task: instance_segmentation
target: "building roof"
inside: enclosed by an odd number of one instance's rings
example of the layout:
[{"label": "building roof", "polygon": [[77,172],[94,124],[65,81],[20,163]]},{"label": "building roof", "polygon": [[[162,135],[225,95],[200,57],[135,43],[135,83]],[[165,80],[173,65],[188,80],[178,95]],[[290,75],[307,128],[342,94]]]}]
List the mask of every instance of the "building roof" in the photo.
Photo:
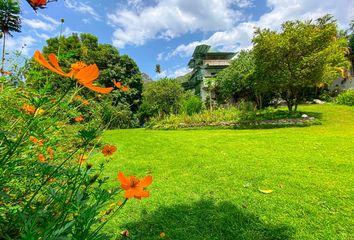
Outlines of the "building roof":
[{"label": "building roof", "polygon": [[193,53],[192,58],[189,62],[188,64],[189,68],[194,68],[197,66],[202,64],[203,59],[214,59],[212,58],[223,59],[228,60],[234,57],[236,53],[230,52],[220,52],[212,48],[211,47],[211,46],[203,44],[204,45],[198,45],[195,49]]}]

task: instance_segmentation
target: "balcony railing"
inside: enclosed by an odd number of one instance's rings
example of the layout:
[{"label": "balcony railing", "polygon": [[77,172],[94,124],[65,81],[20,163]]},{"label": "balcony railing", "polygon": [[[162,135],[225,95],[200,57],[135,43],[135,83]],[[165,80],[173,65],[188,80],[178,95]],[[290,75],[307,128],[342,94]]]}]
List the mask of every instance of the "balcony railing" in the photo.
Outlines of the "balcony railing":
[{"label": "balcony railing", "polygon": [[226,66],[230,65],[230,60],[203,60],[203,65],[214,66]]}]

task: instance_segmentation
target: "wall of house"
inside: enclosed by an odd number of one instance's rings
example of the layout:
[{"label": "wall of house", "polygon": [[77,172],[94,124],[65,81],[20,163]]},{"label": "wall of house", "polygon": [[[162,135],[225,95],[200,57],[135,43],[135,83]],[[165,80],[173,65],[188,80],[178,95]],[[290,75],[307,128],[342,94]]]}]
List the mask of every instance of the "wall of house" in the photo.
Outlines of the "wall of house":
[{"label": "wall of house", "polygon": [[350,79],[344,79],[340,77],[333,81],[333,83],[329,86],[329,90],[332,91],[341,91],[349,89],[354,89],[354,77],[353,77]]}]

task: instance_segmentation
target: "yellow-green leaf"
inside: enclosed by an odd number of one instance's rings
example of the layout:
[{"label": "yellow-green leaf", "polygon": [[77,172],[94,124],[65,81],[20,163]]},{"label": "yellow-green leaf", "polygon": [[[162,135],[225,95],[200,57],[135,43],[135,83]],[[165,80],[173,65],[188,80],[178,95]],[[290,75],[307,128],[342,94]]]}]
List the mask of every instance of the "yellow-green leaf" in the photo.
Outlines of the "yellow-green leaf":
[{"label": "yellow-green leaf", "polygon": [[269,194],[273,192],[273,190],[269,189],[259,189],[260,192],[265,194]]}]

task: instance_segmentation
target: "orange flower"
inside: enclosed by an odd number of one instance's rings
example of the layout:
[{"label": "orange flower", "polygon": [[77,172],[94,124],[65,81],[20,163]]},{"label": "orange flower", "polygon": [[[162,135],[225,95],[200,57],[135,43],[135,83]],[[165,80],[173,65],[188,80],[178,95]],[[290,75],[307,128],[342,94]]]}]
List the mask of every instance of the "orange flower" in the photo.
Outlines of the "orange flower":
[{"label": "orange flower", "polygon": [[42,146],[44,141],[45,140],[40,140],[32,136],[29,137],[30,141],[39,146]]},{"label": "orange flower", "polygon": [[160,232],[159,236],[161,237],[159,238],[164,238],[166,236],[165,232]]},{"label": "orange flower", "polygon": [[24,103],[23,108],[27,114],[34,114],[36,112],[36,108],[30,105],[26,104],[25,105]]},{"label": "orange flower", "polygon": [[90,105],[89,101],[84,99],[82,101],[83,104],[88,106],[89,105]]},{"label": "orange flower", "polygon": [[1,70],[2,75],[11,75],[12,73],[8,71]]},{"label": "orange flower", "polygon": [[122,88],[122,86],[121,82],[117,82],[115,81],[113,82],[114,84],[117,88]]},{"label": "orange flower", "polygon": [[114,151],[115,153],[117,149],[116,146],[112,145],[107,145],[103,147],[102,152],[104,156],[108,156],[113,155]]},{"label": "orange flower", "polygon": [[38,154],[38,160],[41,162],[45,162],[46,160],[43,154]]},{"label": "orange flower", "polygon": [[143,197],[149,197],[149,191],[145,191],[144,188],[148,187],[152,182],[152,176],[147,176],[143,179],[141,181],[134,176],[127,177],[121,172],[119,172],[117,177],[120,183],[121,183],[121,187],[125,190],[124,197],[126,198],[130,198],[134,197],[135,198],[140,199]]},{"label": "orange flower", "polygon": [[76,122],[80,122],[84,121],[84,120],[83,116],[77,116],[79,117],[75,117],[74,119]]},{"label": "orange flower", "polygon": [[49,147],[48,146],[47,151],[49,154],[50,159],[53,159],[54,157],[54,153],[55,151]]},{"label": "orange flower", "polygon": [[128,92],[129,90],[129,88],[125,86],[124,85],[121,89],[123,90],[121,91]]},{"label": "orange flower", "polygon": [[77,62],[71,65],[71,70],[69,73],[65,73],[61,68],[58,63],[57,58],[54,54],[48,54],[49,63],[37,49],[34,55],[34,59],[38,62],[43,66],[47,68],[53,72],[65,77],[70,77],[76,79],[78,82],[80,84],[91,90],[104,94],[110,93],[113,89],[113,87],[106,88],[98,87],[93,85],[93,81],[96,80],[99,75],[99,70],[96,64],[88,65],[88,67],[85,63]]},{"label": "orange flower", "polygon": [[46,7],[47,3],[55,1],[58,1],[56,0],[27,0],[27,1],[34,10],[35,11],[39,8],[43,9],[44,8]]},{"label": "orange flower", "polygon": [[84,99],[80,96],[75,96],[74,99],[81,102],[86,105],[90,105],[89,101],[88,101]]}]

